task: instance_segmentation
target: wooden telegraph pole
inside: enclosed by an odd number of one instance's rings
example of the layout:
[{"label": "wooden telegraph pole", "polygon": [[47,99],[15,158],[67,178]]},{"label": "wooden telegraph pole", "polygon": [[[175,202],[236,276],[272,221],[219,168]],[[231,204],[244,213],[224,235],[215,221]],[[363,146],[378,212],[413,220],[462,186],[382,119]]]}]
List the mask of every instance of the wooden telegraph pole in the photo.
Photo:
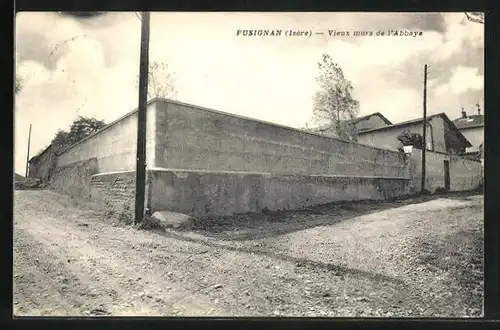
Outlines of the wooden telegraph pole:
[{"label": "wooden telegraph pole", "polygon": [[141,35],[140,58],[139,83],[138,127],[137,134],[137,151],[136,174],[135,216],[135,223],[141,222],[144,216],[145,200],[146,166],[146,118],[147,100],[148,78],[149,56],[150,12],[143,12],[141,20]]},{"label": "wooden telegraph pole", "polygon": [[29,171],[29,162],[30,148],[31,130],[32,126],[30,123],[29,132],[28,140],[27,157],[26,162],[25,177],[28,177]]},{"label": "wooden telegraph pole", "polygon": [[421,193],[425,192],[426,174],[426,139],[427,117],[427,63],[424,67],[424,80],[423,103],[423,137],[422,160],[422,165],[421,186]]}]

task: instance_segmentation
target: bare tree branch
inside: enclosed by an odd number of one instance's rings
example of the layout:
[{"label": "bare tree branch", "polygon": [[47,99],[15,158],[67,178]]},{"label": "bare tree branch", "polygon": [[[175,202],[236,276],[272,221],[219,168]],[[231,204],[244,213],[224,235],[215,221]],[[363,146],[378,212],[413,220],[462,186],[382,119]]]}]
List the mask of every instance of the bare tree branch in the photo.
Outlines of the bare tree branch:
[{"label": "bare tree branch", "polygon": [[[148,99],[155,98],[164,98],[175,99],[177,92],[175,86],[175,80],[173,76],[169,71],[168,65],[165,63],[157,61],[153,61],[149,63],[148,86]],[[135,83],[138,88],[138,76]]]}]

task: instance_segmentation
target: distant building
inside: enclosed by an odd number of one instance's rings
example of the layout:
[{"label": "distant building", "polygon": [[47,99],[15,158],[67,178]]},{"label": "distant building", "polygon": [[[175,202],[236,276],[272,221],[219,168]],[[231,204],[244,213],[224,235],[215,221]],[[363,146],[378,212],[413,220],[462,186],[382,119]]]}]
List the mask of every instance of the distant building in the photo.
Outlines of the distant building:
[{"label": "distant building", "polygon": [[[347,122],[351,123],[354,126],[357,132],[384,127],[392,125],[392,123],[384,116],[379,112],[375,113],[356,118]],[[310,131],[316,133],[331,136],[335,136],[335,130],[332,124],[326,124],[315,128],[311,128]]]},{"label": "distant building", "polygon": [[372,114],[356,118],[352,122],[358,132],[385,127],[393,125],[387,118],[380,113],[378,112]]},{"label": "distant building", "polygon": [[28,177],[33,177],[41,179],[43,181],[47,181],[50,177],[51,171],[56,165],[57,158],[55,154],[55,151],[52,145],[50,145],[42,151],[37,155],[31,158],[28,163],[29,166]]},{"label": "distant building", "polygon": [[[465,153],[466,149],[472,146],[467,139],[444,113],[427,116],[426,149],[437,152],[451,154],[461,154]],[[364,144],[381,148],[396,150],[402,146],[397,137],[404,132],[422,134],[423,118],[407,121],[388,126],[362,131],[358,133],[358,142]]]},{"label": "distant building", "polygon": [[461,132],[470,142],[472,146],[466,149],[466,154],[467,158],[477,158],[484,159],[484,149],[483,145],[484,141],[484,115],[481,114],[481,111],[478,106],[478,111],[477,115],[468,115],[462,108],[462,116],[452,121]]}]

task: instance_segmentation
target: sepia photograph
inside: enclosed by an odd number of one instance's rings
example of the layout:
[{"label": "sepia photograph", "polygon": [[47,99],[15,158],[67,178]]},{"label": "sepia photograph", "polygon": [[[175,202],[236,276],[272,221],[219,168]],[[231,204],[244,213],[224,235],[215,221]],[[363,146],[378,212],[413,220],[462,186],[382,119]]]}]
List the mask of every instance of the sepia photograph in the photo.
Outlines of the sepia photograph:
[{"label": "sepia photograph", "polygon": [[13,317],[38,316],[82,317],[131,316],[234,317],[279,317],[476,318],[484,315],[484,14],[479,12],[378,13],[356,12],[53,12],[18,12],[15,17],[14,96]]}]

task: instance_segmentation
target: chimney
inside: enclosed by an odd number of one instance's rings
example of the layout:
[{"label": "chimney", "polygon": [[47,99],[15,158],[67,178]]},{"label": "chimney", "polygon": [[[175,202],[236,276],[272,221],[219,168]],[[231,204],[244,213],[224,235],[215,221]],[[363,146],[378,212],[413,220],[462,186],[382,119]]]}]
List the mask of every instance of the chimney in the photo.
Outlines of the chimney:
[{"label": "chimney", "polygon": [[462,115],[462,118],[467,118],[467,115],[463,107],[462,109],[462,113],[461,111]]}]

